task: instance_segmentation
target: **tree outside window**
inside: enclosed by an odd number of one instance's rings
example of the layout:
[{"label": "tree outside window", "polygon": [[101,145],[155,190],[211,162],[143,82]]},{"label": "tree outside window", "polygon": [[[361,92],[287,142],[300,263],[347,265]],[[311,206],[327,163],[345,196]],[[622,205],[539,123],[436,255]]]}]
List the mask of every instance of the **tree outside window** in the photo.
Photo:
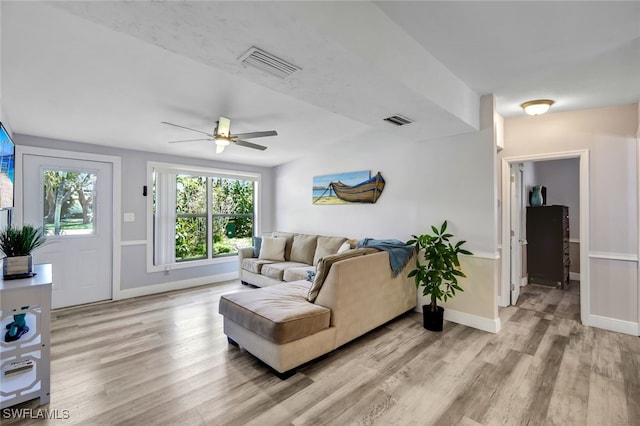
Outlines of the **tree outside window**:
[{"label": "tree outside window", "polygon": [[97,175],[93,173],[63,170],[43,170],[44,200],[43,221],[46,235],[73,235],[94,234],[94,211],[95,191]]}]

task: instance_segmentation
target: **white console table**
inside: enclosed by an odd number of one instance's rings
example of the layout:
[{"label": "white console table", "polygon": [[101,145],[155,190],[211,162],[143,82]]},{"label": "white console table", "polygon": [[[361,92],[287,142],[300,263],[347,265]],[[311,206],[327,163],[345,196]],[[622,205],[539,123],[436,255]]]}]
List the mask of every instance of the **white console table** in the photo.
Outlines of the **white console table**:
[{"label": "white console table", "polygon": [[[31,278],[8,280],[0,280],[0,408],[9,407],[32,399],[39,398],[40,405],[49,403],[50,399],[50,320],[52,281],[52,269],[51,264],[34,265],[35,276]],[[29,331],[13,342],[5,342],[6,326],[13,322],[13,316],[17,314],[24,314]],[[33,361],[33,366],[25,370],[6,374],[7,370],[11,370],[11,364],[22,361]]]}]

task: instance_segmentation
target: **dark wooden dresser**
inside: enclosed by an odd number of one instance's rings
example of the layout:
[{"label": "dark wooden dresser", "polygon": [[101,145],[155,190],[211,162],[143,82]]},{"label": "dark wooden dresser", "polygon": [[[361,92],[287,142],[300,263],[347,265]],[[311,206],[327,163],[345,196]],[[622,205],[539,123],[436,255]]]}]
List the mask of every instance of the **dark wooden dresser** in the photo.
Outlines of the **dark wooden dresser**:
[{"label": "dark wooden dresser", "polygon": [[569,224],[568,207],[559,205],[527,207],[526,224],[527,252],[527,270],[530,283],[554,286],[560,286],[565,289],[569,282],[569,268],[570,264],[569,249]]}]

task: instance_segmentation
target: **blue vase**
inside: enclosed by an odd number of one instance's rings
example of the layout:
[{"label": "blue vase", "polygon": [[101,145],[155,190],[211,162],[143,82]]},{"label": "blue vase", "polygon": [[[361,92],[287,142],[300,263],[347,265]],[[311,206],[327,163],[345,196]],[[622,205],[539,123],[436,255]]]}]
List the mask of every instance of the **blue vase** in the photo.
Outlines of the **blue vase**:
[{"label": "blue vase", "polygon": [[532,207],[533,206],[541,206],[545,203],[544,202],[542,191],[542,185],[537,185],[532,188],[532,193],[530,202]]}]

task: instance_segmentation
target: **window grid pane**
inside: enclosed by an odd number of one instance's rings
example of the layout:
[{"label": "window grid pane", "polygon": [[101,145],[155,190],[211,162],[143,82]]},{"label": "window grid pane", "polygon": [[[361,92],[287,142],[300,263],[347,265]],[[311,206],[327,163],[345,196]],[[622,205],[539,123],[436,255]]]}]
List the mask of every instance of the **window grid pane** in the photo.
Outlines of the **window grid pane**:
[{"label": "window grid pane", "polygon": [[176,261],[194,260],[207,258],[207,219],[206,215],[178,215],[176,219]]}]

